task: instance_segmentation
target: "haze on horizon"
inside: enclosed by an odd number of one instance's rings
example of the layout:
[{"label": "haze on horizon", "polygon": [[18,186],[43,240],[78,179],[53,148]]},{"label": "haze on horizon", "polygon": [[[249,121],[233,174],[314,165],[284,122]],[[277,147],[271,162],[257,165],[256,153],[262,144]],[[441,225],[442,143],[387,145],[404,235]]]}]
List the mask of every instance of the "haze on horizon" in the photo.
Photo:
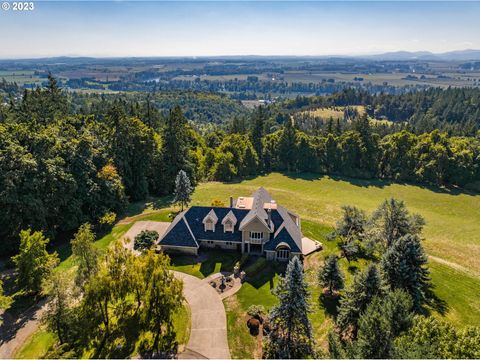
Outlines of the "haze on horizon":
[{"label": "haze on horizon", "polygon": [[33,12],[0,11],[0,58],[27,58],[61,56],[117,57],[178,56],[281,55],[314,56],[337,55],[362,55],[398,51],[430,51],[435,53],[468,49],[480,49],[480,2],[314,2],[288,1],[276,2],[211,2],[197,1],[193,2],[91,1],[37,1]]}]

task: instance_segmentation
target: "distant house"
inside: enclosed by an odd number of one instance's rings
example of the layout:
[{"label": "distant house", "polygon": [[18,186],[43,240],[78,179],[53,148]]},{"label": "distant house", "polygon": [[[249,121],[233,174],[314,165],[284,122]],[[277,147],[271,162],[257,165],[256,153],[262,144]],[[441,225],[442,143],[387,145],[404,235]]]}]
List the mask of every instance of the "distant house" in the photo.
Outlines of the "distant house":
[{"label": "distant house", "polygon": [[320,248],[320,244],[302,236],[299,216],[281,206],[275,202],[264,188],[260,188],[249,197],[240,197],[235,201],[230,197],[230,207],[215,207],[193,206],[178,214],[159,241],[160,248],[167,252],[179,252],[197,255],[199,248],[217,248],[235,250],[244,253],[263,255],[269,260],[287,260],[294,256],[305,255]]}]

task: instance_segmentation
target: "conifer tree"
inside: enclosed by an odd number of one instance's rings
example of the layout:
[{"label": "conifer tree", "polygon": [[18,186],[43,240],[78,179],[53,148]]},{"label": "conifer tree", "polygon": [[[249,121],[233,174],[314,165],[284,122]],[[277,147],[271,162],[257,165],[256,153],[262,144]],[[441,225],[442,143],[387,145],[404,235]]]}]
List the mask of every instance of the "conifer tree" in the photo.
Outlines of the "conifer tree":
[{"label": "conifer tree", "polygon": [[253,120],[253,126],[251,132],[252,144],[259,157],[261,156],[263,152],[262,138],[265,133],[266,114],[263,106],[259,106]]},{"label": "conifer tree", "polygon": [[170,193],[174,190],[175,182],[175,177],[181,169],[191,174],[192,170],[192,166],[189,160],[188,147],[188,140],[187,121],[183,114],[179,106],[175,106],[171,111],[166,121],[166,125],[163,134],[163,160],[166,192]]},{"label": "conifer tree", "polygon": [[314,356],[314,343],[311,325],[307,315],[310,310],[308,298],[309,294],[303,273],[303,267],[298,257],[294,257],[288,264],[285,277],[281,279],[274,292],[280,303],[272,309],[269,315],[269,321],[271,326],[271,330],[265,341],[263,355],[267,358],[305,358]]},{"label": "conifer tree", "polygon": [[190,203],[191,199],[191,195],[193,192],[193,188],[189,179],[185,171],[180,170],[176,178],[175,182],[174,203],[180,203],[183,212],[184,207]]},{"label": "conifer tree", "polygon": [[346,291],[340,302],[338,311],[337,324],[341,332],[351,337],[355,337],[359,318],[374,296],[381,294],[382,290],[381,285],[381,280],[379,272],[375,265],[370,265],[369,267],[354,277],[353,284]]},{"label": "conifer tree", "polygon": [[329,289],[329,294],[333,296],[333,291],[342,289],[344,285],[344,279],[343,275],[340,270],[337,258],[337,256],[332,254],[325,259],[325,264],[320,270],[318,278],[321,286]]},{"label": "conifer tree", "polygon": [[392,198],[384,201],[374,213],[372,216],[372,221],[377,239],[383,243],[386,248],[392,245],[395,240],[407,234],[419,235],[425,223],[424,219],[419,214],[410,214],[407,209],[403,201]]},{"label": "conifer tree", "polygon": [[285,123],[284,127],[279,139],[278,146],[279,156],[282,167],[283,166],[289,171],[295,171],[296,169],[297,146],[296,131],[293,125],[292,119],[287,119]]},{"label": "conifer tree", "polygon": [[393,351],[393,339],[411,326],[412,320],[412,300],[408,294],[400,290],[387,293],[385,297],[381,298],[376,296],[359,319],[358,326],[358,339],[352,347],[355,352],[355,358],[391,358]]},{"label": "conifer tree", "polygon": [[429,272],[425,265],[427,264],[427,257],[417,235],[405,235],[394,242],[384,255],[381,261],[381,267],[386,282],[391,289],[402,289],[409,293],[412,298],[415,309],[420,310],[422,304],[425,302],[427,293],[430,287]]}]

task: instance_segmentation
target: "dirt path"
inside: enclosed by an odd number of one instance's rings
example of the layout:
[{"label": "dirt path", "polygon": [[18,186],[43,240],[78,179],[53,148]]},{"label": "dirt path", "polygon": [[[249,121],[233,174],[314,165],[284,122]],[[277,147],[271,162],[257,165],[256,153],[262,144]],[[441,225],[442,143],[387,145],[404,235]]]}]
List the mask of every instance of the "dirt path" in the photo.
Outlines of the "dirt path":
[{"label": "dirt path", "polygon": [[8,359],[13,358],[14,354],[39,327],[41,317],[47,308],[47,300],[44,299],[21,315],[18,319],[12,319],[6,318],[0,329],[0,359]]},{"label": "dirt path", "polygon": [[454,269],[465,273],[471,276],[480,277],[480,273],[467,268],[459,264],[431,255],[427,255],[429,259],[439,263],[450,267]]}]

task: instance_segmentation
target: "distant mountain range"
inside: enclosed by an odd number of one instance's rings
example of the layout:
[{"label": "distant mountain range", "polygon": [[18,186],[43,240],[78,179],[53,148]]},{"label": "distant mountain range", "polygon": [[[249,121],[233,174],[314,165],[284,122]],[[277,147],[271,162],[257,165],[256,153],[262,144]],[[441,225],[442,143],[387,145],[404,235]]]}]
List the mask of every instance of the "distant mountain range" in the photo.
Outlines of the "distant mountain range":
[{"label": "distant mountain range", "polygon": [[453,61],[457,60],[459,61],[480,60],[480,50],[466,49],[467,50],[462,50],[446,52],[442,53],[434,53],[426,51],[411,52],[405,51],[389,52],[381,54],[365,56],[358,56],[358,57],[370,59],[381,60],[442,60]]},{"label": "distant mountain range", "polygon": [[336,55],[308,56],[304,55],[292,56],[278,55],[274,56],[260,55],[209,56],[180,56],[176,57],[172,56],[164,57],[146,57],[142,56],[136,57],[102,57],[72,56],[66,56],[35,58],[5,59],[0,59],[0,65],[6,63],[29,64],[33,63],[38,64],[60,65],[67,64],[89,64],[110,62],[114,63],[128,59],[130,61],[141,63],[145,63],[154,62],[159,59],[175,62],[179,59],[186,60],[223,60],[233,59],[246,60],[279,59],[288,59],[292,60],[307,59],[311,60],[313,59],[350,60],[359,59],[377,61],[413,61],[417,60],[424,61],[480,61],[480,50],[468,49],[439,53],[434,53],[427,51],[420,51],[414,52],[404,51],[388,52],[379,54],[367,55]]}]

